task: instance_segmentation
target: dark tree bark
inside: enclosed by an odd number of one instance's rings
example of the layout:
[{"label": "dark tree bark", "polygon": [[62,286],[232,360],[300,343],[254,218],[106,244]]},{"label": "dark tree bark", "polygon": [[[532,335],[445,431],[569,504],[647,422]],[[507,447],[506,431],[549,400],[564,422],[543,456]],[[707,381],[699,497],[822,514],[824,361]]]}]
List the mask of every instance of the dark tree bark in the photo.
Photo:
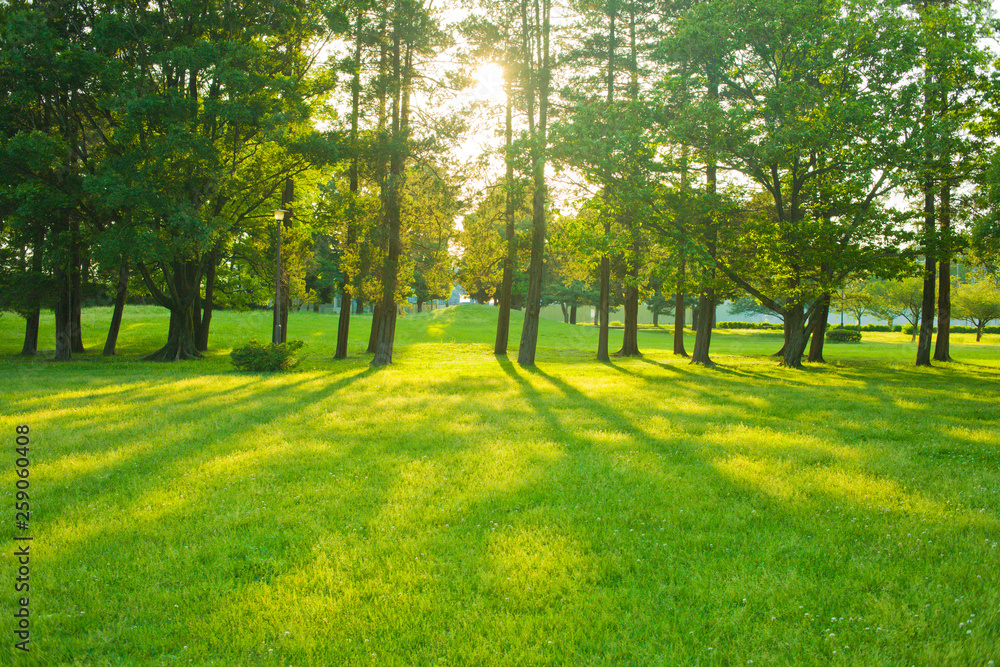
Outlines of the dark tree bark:
[{"label": "dark tree bark", "polygon": [[659,311],[652,312],[653,324],[654,328],[659,326],[658,322],[659,316],[660,315]]},{"label": "dark tree bark", "polygon": [[[705,220],[706,246],[712,265],[703,271],[702,288],[699,297],[699,313],[695,335],[695,343],[690,363],[709,365],[713,364],[709,354],[712,328],[716,304],[714,288],[717,233],[714,222],[709,218]],[[706,166],[706,194],[713,199],[717,190],[717,166],[714,156],[709,155]],[[717,101],[719,94],[718,78],[710,71],[708,86],[708,99]]]},{"label": "dark tree bark", "polygon": [[[360,73],[362,65],[363,12],[359,10],[356,20],[354,72],[352,78],[352,101],[350,143],[357,151],[360,99]],[[337,341],[334,359],[343,359],[347,357],[351,309],[351,278],[345,270],[341,283],[341,306],[338,319]],[[359,157],[355,152],[349,172],[349,189],[351,193],[351,201],[348,213],[346,247],[352,247],[357,244],[357,209],[356,198],[359,191]]]},{"label": "dark tree bark", "polygon": [[574,325],[577,324],[577,312],[578,306],[575,304],[573,304],[570,309],[570,318],[569,323]]},{"label": "dark tree bark", "polygon": [[809,334],[805,326],[805,315],[801,305],[787,307],[784,312],[786,335],[786,342],[781,365],[790,368],[802,368],[802,357],[805,351]]},{"label": "dark tree bark", "polygon": [[397,307],[395,299],[398,285],[399,260],[402,254],[400,196],[405,171],[406,149],[409,125],[408,121],[411,68],[411,45],[402,43],[402,26],[395,25],[393,31],[392,60],[392,140],[389,144],[389,175],[382,192],[388,245],[383,274],[383,289],[380,302],[377,337],[372,366],[384,366],[392,363]]},{"label": "dark tree bark", "polygon": [[829,314],[831,294],[824,294],[821,298],[821,304],[817,309],[814,316],[817,320],[812,332],[808,358],[808,362],[822,363],[826,363],[823,354],[823,350]]},{"label": "dark tree bark", "polygon": [[206,262],[205,279],[205,295],[201,303],[200,315],[197,319],[196,338],[196,349],[200,352],[207,351],[211,320],[214,310],[214,287],[219,253],[213,251],[209,256]]},{"label": "dark tree bark", "polygon": [[679,291],[675,294],[674,320],[673,354],[688,358],[684,343],[684,330],[686,314],[684,304],[684,294]]},{"label": "dark tree bark", "polygon": [[120,267],[113,313],[105,345],[103,351],[103,356],[114,356],[115,352],[122,319],[124,306],[126,301],[129,272],[128,260],[124,260],[121,267]]},{"label": "dark tree bark", "polygon": [[[639,291],[636,285],[628,285],[625,291],[625,318],[623,336],[623,343],[621,348],[615,356],[622,357],[638,357],[642,355],[638,347],[637,335],[638,329]],[[637,266],[629,272],[634,281],[638,279],[638,268]]]},{"label": "dark tree bark", "polygon": [[374,354],[376,350],[379,333],[379,328],[381,320],[381,304],[377,302],[373,309],[372,320],[368,344],[365,352]]},{"label": "dark tree bark", "polygon": [[534,189],[532,203],[533,216],[531,254],[528,274],[529,284],[519,348],[518,363],[523,366],[534,366],[540,316],[544,254],[546,235],[545,201],[546,197],[545,169],[547,149],[547,130],[550,77],[549,48],[549,21],[551,5],[550,0],[541,0],[541,25],[536,25],[535,31],[529,31],[527,16],[527,3],[521,3],[523,35],[526,47],[525,54],[529,57],[535,51],[531,47],[532,35],[537,35],[539,60],[538,66],[538,121],[535,123],[535,95],[534,72],[528,72],[528,134],[531,139],[532,176]]},{"label": "dark tree bark", "polygon": [[54,359],[58,361],[67,361],[71,359],[72,355],[72,283],[70,276],[63,268],[57,268],[55,274],[58,292],[58,297],[55,312],[55,325],[56,347]]},{"label": "dark tree bark", "polygon": [[[39,326],[41,307],[41,296],[37,291],[32,294],[33,307],[28,313],[26,317],[25,335],[21,353],[22,356],[33,356],[37,355],[38,345]],[[42,257],[44,238],[44,233],[39,233],[33,246],[31,267],[31,271],[37,276],[41,275],[43,268]]]},{"label": "dark tree bark", "polygon": [[712,329],[712,319],[709,314],[715,307],[714,287],[709,286],[704,288],[699,297],[698,317],[696,326],[694,350],[691,356],[691,363],[710,365],[714,364],[709,355],[710,344]]},{"label": "dark tree bark", "polygon": [[355,299],[356,308],[354,313],[359,315],[364,313],[364,305],[363,300],[360,295]]},{"label": "dark tree bark", "polygon": [[505,236],[506,246],[503,262],[503,270],[498,307],[498,319],[494,351],[494,355],[506,355],[509,342],[510,317],[514,262],[516,255],[516,239],[514,181],[514,163],[512,118],[513,98],[513,81],[505,67],[505,91],[506,95],[505,128],[505,188]]},{"label": "dark tree bark", "polygon": [[82,311],[83,289],[82,260],[79,245],[79,223],[75,221],[72,224],[73,235],[71,254],[71,267],[69,275],[71,284],[70,301],[70,341],[72,353],[82,353],[86,351],[82,342]]},{"label": "dark tree bark", "polygon": [[[951,361],[950,350],[951,292],[949,247],[942,255],[939,263],[937,335],[935,345],[934,360],[946,362]],[[951,222],[951,191],[949,179],[945,179],[941,185],[940,204],[940,224],[941,238],[949,242]]]},{"label": "dark tree bark", "polygon": [[562,314],[564,319],[564,323],[569,323],[569,311],[567,305],[564,303],[560,303]]},{"label": "dark tree bark", "polygon": [[933,186],[933,182],[929,176],[924,181],[924,222],[925,250],[924,277],[919,334],[916,362],[916,366],[931,366],[931,352],[935,311],[935,261],[934,256],[935,250],[933,240],[934,236],[935,208]]},{"label": "dark tree bark", "polygon": [[147,267],[141,263],[137,267],[149,292],[158,303],[170,310],[171,318],[167,342],[161,349],[143,358],[149,361],[175,361],[202,358],[201,354],[196,347],[195,311],[205,261],[204,256],[200,262],[176,262],[161,266],[168,292],[162,292],[152,279]]},{"label": "dark tree bark", "polygon": [[[600,292],[597,313],[599,320],[599,332],[597,360],[605,362],[610,361],[609,346],[609,312],[610,290],[610,259],[605,255],[601,260],[600,277]],[[605,234],[610,233],[606,222],[605,227]]]},{"label": "dark tree bark", "polygon": [[20,354],[23,356],[33,356],[37,355],[40,313],[40,307],[35,307],[26,317],[25,335],[22,350]]}]

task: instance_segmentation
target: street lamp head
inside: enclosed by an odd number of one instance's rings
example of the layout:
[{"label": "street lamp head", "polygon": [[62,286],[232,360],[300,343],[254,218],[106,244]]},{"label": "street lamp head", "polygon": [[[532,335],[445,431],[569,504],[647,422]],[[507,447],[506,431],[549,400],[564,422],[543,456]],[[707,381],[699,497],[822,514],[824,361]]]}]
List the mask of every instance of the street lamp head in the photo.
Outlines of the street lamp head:
[{"label": "street lamp head", "polygon": [[273,211],[275,221],[279,223],[284,221],[286,215],[288,211],[284,209],[277,209]]}]

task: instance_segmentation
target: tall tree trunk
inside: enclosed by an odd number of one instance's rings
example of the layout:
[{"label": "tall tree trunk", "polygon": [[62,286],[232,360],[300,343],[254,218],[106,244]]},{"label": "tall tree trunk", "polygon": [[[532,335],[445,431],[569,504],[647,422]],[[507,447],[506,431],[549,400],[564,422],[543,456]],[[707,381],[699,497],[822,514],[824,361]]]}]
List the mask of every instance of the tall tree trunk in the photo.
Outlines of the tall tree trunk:
[{"label": "tall tree trunk", "polygon": [[674,316],[673,354],[681,356],[685,358],[689,356],[685,350],[684,339],[684,332],[686,313],[685,314],[684,295],[681,291],[675,294]]},{"label": "tall tree trunk", "polygon": [[359,294],[355,301],[356,305],[355,314],[360,315],[364,313],[364,304],[363,300]]},{"label": "tall tree trunk", "polygon": [[615,356],[624,357],[637,357],[642,355],[638,347],[638,327],[639,293],[638,283],[639,279],[639,267],[640,255],[638,245],[633,242],[631,264],[627,273],[629,280],[625,289],[624,302],[625,316],[622,347]]},{"label": "tall tree trunk", "polygon": [[537,48],[538,79],[538,120],[536,125],[534,115],[535,86],[533,80],[534,72],[528,72],[528,115],[534,190],[532,201],[533,223],[530,264],[528,273],[529,285],[518,355],[518,363],[523,366],[534,366],[540,316],[544,254],[546,235],[545,203],[546,195],[545,170],[547,149],[547,130],[550,77],[549,44],[551,0],[541,0],[541,17],[536,16],[536,31],[529,31],[527,17],[527,2],[522,0],[521,6],[523,33],[527,48],[525,56],[529,61],[532,53],[531,34],[536,34],[538,41],[533,45]]},{"label": "tall tree trunk", "polygon": [[[609,349],[609,317],[610,285],[610,260],[606,255],[601,258],[600,273],[600,291],[598,307],[598,313],[600,324],[597,356],[597,360],[606,362],[610,360]],[[605,223],[605,230],[606,236],[609,232],[609,224]]]},{"label": "tall tree trunk", "polygon": [[578,306],[574,303],[570,308],[570,318],[569,323],[573,325],[577,324],[577,314]]},{"label": "tall tree trunk", "polygon": [[[509,342],[510,314],[514,264],[517,250],[516,243],[514,174],[513,129],[512,124],[514,63],[508,63],[504,70],[506,103],[505,108],[505,151],[504,155],[506,171],[505,176],[505,252],[503,260],[503,273],[498,305],[499,309],[494,351],[494,355],[506,355]],[[509,42],[509,29],[505,25],[505,53],[510,54]]]},{"label": "tall tree trunk", "polygon": [[[33,356],[37,355],[41,305],[40,294],[36,291],[32,292],[33,306],[26,318],[25,334],[21,356]],[[33,246],[32,251],[31,272],[37,276],[41,275],[43,268],[42,256],[44,239],[44,233],[39,233]]]},{"label": "tall tree trunk", "polygon": [[653,326],[653,327],[657,327],[659,326],[658,322],[660,314],[659,311],[654,311],[656,312],[652,312]]},{"label": "tall tree trunk", "polygon": [[921,315],[916,362],[917,366],[931,365],[931,352],[935,310],[935,262],[934,255],[936,251],[934,240],[934,224],[935,220],[933,182],[928,176],[924,184],[924,194],[925,198],[924,213],[925,254],[923,292],[922,296]]},{"label": "tall tree trunk", "polygon": [[[933,130],[935,112],[934,95],[932,90],[933,76],[930,59],[926,58],[923,75],[923,132],[924,136],[923,177],[924,212],[923,241],[925,255],[920,327],[916,358],[916,366],[930,366],[935,309],[935,291],[936,255],[939,250],[935,237],[935,214],[934,139],[931,135]],[[924,0],[922,8],[925,12],[929,4]],[[929,48],[925,44],[925,56],[929,54]]]},{"label": "tall tree trunk", "polygon": [[[362,29],[364,12],[359,9],[356,21],[354,72],[352,78],[352,100],[350,142],[352,147],[357,151],[360,101],[360,73],[362,65]],[[351,309],[351,279],[345,270],[341,284],[341,306],[338,319],[337,341],[334,359],[343,359],[347,357]],[[351,201],[348,213],[346,245],[350,248],[357,244],[357,194],[359,190],[359,157],[355,152],[349,172],[349,188],[351,195]]]},{"label": "tall tree trunk", "polygon": [[[950,326],[951,314],[950,247],[943,249],[939,264],[939,268],[937,333],[934,356],[934,360],[947,362],[952,360],[950,353]],[[951,209],[951,189],[950,182],[946,177],[941,184],[940,205],[940,224],[941,240],[950,245]]]},{"label": "tall tree trunk", "polygon": [[[710,266],[703,271],[701,292],[699,296],[699,315],[695,335],[695,343],[690,363],[709,365],[713,364],[709,354],[712,328],[714,321],[714,313],[716,308],[714,286],[717,230],[713,221],[709,215],[705,220],[706,247],[711,261]],[[717,189],[717,163],[714,155],[708,155],[706,167],[706,193],[713,204]],[[708,100],[717,100],[719,95],[718,77],[710,72],[708,88]]]},{"label": "tall tree trunk", "polygon": [[124,306],[126,301],[128,284],[129,270],[128,260],[123,260],[121,267],[120,267],[113,313],[105,345],[103,351],[103,356],[114,356],[115,352],[122,319]]},{"label": "tall tree trunk", "polygon": [[809,362],[826,363],[823,354],[823,350],[830,308],[831,294],[825,294],[821,296],[822,304],[818,307],[813,316],[817,321],[812,331],[808,359]]},{"label": "tall tree trunk", "polygon": [[411,59],[411,47],[409,43],[402,45],[402,26],[394,25],[392,54],[393,82],[392,109],[392,140],[389,145],[389,177],[383,194],[388,244],[383,281],[383,289],[380,305],[377,339],[372,366],[384,366],[392,363],[395,329],[397,314],[396,295],[399,277],[399,264],[402,253],[400,198],[405,171],[406,145],[408,134],[409,90]]},{"label": "tall tree trunk", "polygon": [[82,257],[80,252],[79,229],[79,224],[75,219],[71,224],[72,236],[70,280],[71,284],[70,301],[70,340],[72,353],[84,353],[85,349],[82,342],[82,306],[83,294]]}]

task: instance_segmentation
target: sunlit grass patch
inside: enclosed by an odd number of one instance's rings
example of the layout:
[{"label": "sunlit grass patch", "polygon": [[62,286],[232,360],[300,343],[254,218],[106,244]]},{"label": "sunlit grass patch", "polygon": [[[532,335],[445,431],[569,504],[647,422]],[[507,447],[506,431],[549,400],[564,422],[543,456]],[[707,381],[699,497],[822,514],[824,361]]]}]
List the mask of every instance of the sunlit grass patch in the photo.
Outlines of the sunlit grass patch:
[{"label": "sunlit grass patch", "polygon": [[[355,318],[348,360],[333,362],[336,317],[295,312],[290,335],[308,341],[299,370],[282,374],[239,373],[228,364],[227,351],[252,336],[267,339],[267,313],[216,313],[211,352],[201,361],[169,365],[138,362],[137,357],[161,345],[168,321],[159,309],[130,307],[119,358],[106,360],[91,351],[66,364],[4,357],[0,431],[25,422],[32,427],[33,550],[32,575],[33,650],[22,664],[473,665],[660,664],[984,664],[996,660],[1000,621],[1000,407],[996,400],[1000,347],[982,343],[960,363],[915,369],[907,335],[887,333],[826,351],[830,363],[787,372],[770,356],[781,344],[780,334],[719,331],[712,338],[717,368],[698,368],[670,355],[670,336],[640,333],[643,358],[595,362],[596,330],[543,321],[536,369],[491,354],[495,309],[462,307],[401,318],[393,367],[373,370],[364,351],[371,316]],[[85,345],[98,351],[107,311],[88,311]],[[10,355],[20,350],[10,318],[0,318],[0,344]],[[0,550],[0,588],[12,591],[11,547]],[[0,498],[13,505],[10,477]]]}]

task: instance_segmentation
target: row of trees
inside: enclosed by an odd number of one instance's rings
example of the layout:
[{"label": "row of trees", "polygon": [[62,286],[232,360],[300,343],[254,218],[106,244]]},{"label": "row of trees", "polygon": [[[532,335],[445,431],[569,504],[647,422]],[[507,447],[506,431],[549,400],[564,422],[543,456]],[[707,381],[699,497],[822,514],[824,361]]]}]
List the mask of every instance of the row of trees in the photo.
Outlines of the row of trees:
[{"label": "row of trees", "polygon": [[[548,156],[556,168],[584,182],[588,193],[575,215],[560,218],[560,229],[573,238],[574,259],[589,265],[589,276],[597,285],[601,330],[597,355],[606,360],[609,299],[614,280],[623,286],[626,330],[621,355],[639,354],[635,338],[639,292],[654,283],[682,304],[688,294],[698,294],[698,311],[711,313],[717,300],[745,293],[784,320],[783,364],[798,367],[811,341],[809,360],[819,361],[832,297],[849,281],[906,278],[919,259],[922,284],[917,364],[930,364],[935,314],[939,321],[935,359],[949,359],[950,262],[974,243],[982,262],[995,258],[995,163],[996,87],[987,74],[990,57],[980,41],[994,30],[985,2],[894,3],[855,1],[808,3],[778,0],[664,3],[633,0],[571,3],[557,58],[534,79],[527,52],[514,47],[499,54],[508,71],[508,90],[534,90],[539,81],[558,98],[550,120]],[[711,318],[698,318],[692,362],[710,363]],[[524,3],[500,3],[487,5],[480,24],[510,25],[503,12]],[[549,254],[554,269],[565,268],[566,246],[553,237]],[[510,170],[502,185],[511,194],[523,186]],[[581,272],[569,270],[561,282],[567,288],[578,281]],[[898,205],[902,196],[922,202],[918,208]],[[685,355],[678,320],[675,352]],[[546,28],[523,25],[526,34]],[[507,141],[507,156],[518,147]],[[521,363],[532,361],[522,348]]]},{"label": "row of trees", "polygon": [[[637,325],[640,300],[675,315],[675,352],[683,355],[684,304],[710,314],[718,300],[747,295],[785,320],[784,365],[799,366],[804,355],[818,361],[832,298],[852,281],[900,279],[922,261],[918,363],[929,363],[934,314],[939,316],[936,358],[948,359],[951,258],[972,248],[985,266],[997,256],[1000,160],[993,146],[1000,106],[980,39],[993,29],[980,0],[910,3],[868,0],[746,1],[576,0],[554,8],[551,0],[480,0],[466,19],[445,28],[424,0],[263,3],[173,0],[142,7],[110,0],[11,1],[0,5],[0,276],[3,304],[26,317],[25,353],[35,352],[40,309],[56,310],[57,359],[80,349],[79,314],[88,278],[111,285],[117,304],[106,350],[112,351],[127,291],[141,291],[171,311],[168,341],[151,359],[192,359],[206,349],[213,308],[261,303],[273,291],[274,207],[294,210],[293,224],[284,233],[283,318],[292,293],[342,297],[336,357],[346,356],[352,302],[375,304],[369,349],[376,365],[391,363],[398,303],[411,294],[420,302],[448,294],[456,276],[473,295],[499,301],[495,352],[507,354],[510,307],[525,308],[518,362],[534,363],[540,307],[547,302],[595,305],[599,315],[598,359],[608,359],[609,309],[620,298],[626,326],[621,355],[638,355]],[[499,134],[502,175],[474,193],[453,152],[473,117],[448,98],[468,83],[471,64],[490,61],[504,69],[503,100],[486,122]],[[692,362],[710,363],[712,317],[698,317]],[[572,210],[554,210],[553,180],[574,182]],[[912,210],[895,203],[904,195],[922,204]],[[462,63],[452,70],[442,64],[443,53]]]}]

